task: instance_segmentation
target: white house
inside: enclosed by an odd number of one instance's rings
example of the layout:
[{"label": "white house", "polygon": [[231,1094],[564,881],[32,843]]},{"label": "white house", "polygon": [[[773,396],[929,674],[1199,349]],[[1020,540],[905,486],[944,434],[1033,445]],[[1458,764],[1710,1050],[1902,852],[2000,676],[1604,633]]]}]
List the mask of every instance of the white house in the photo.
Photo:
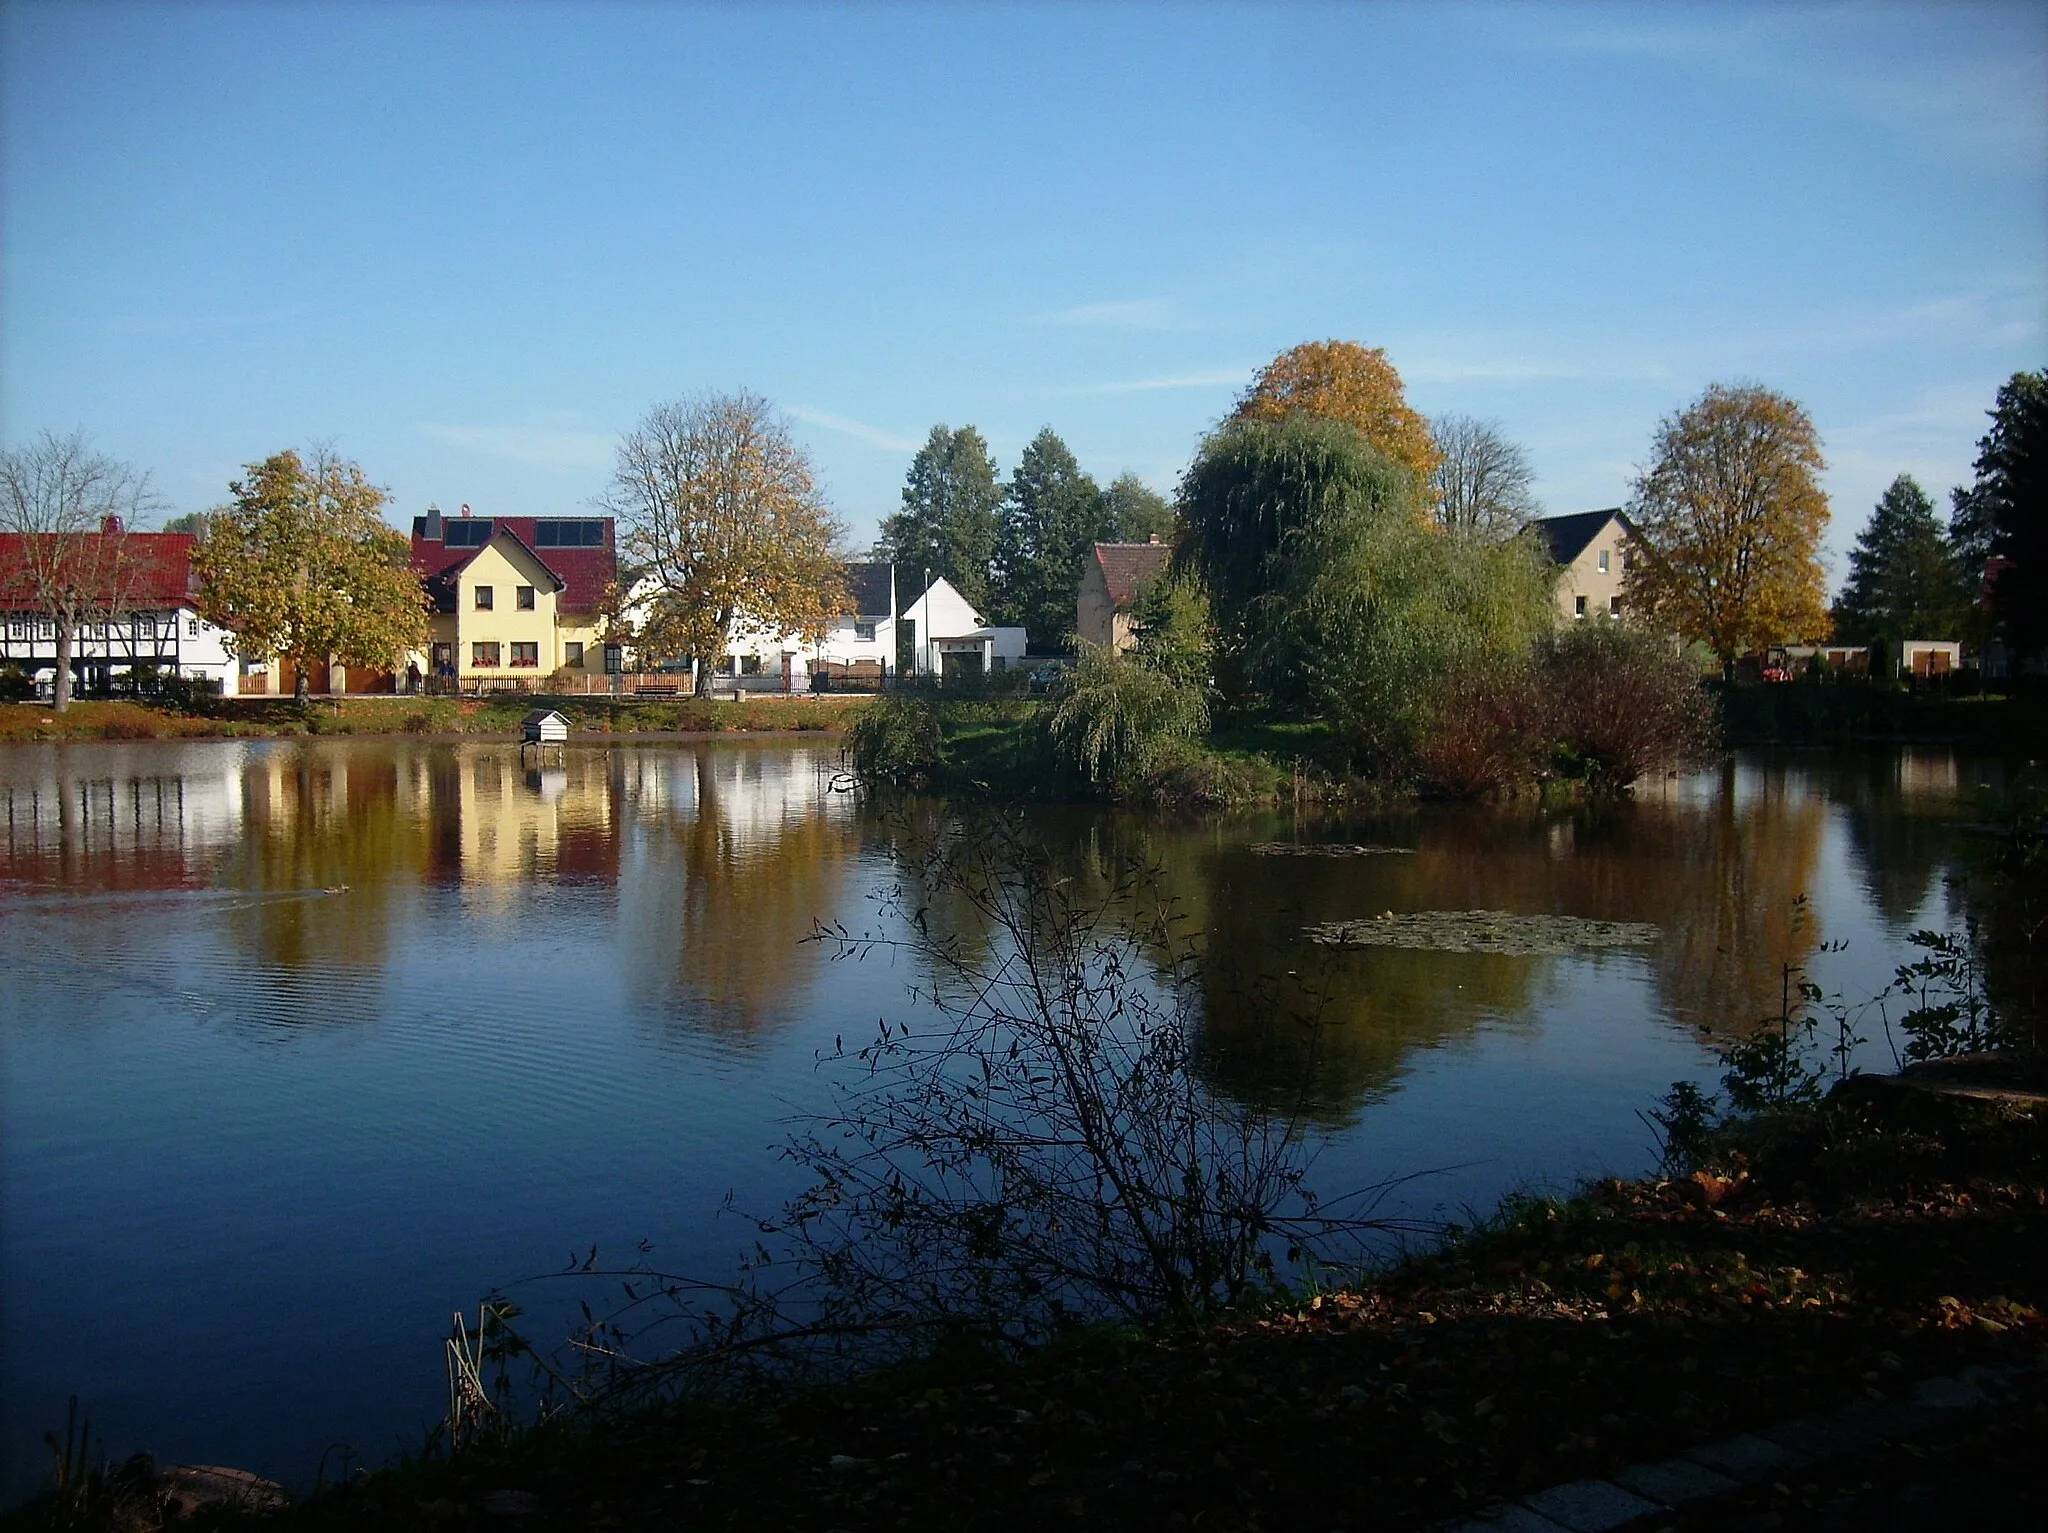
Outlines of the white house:
[{"label": "white house", "polygon": [[1021,664],[1026,654],[1026,631],[1021,627],[990,627],[947,580],[940,576],[903,612],[901,621],[910,627],[907,637],[912,673],[950,678],[979,676]]},{"label": "white house", "polygon": [[[225,696],[244,691],[240,678],[248,668],[228,651],[228,634],[201,617],[198,608],[198,583],[190,561],[195,536],[183,533],[123,532],[117,524],[109,531],[87,536],[121,538],[118,555],[102,562],[119,567],[120,611],[81,625],[74,639],[73,667],[76,680],[86,690],[103,690],[116,675],[132,675],[137,669],[216,683]],[[57,638],[53,615],[39,610],[25,575],[21,535],[0,536],[0,663],[21,667],[46,694],[53,687],[57,658]]]}]

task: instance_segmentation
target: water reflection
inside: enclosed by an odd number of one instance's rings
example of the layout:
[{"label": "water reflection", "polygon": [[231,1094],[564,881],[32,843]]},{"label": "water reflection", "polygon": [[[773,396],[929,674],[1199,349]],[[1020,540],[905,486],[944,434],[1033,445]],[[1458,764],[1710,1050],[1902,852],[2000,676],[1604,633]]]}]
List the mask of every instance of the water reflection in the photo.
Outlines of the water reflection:
[{"label": "water reflection", "polygon": [[[572,940],[657,1025],[747,1041],[785,1024],[801,1009],[814,967],[799,946],[818,918],[872,925],[861,868],[892,859],[903,911],[973,954],[987,949],[986,922],[959,890],[928,879],[920,855],[957,817],[933,802],[878,815],[829,790],[830,747],[576,748],[541,763],[495,743],[319,740],[176,746],[65,746],[16,751],[0,770],[6,829],[0,877],[69,895],[203,888],[243,891],[209,916],[252,973],[314,1021],[323,1010],[317,986],[277,977],[351,970],[365,984],[413,955],[490,930],[531,946]],[[1845,895],[1828,884],[1840,867],[1894,936],[1922,919],[1954,856],[1953,819],[1979,768],[1945,752],[1908,751],[1731,764],[1630,804],[1553,813],[1426,807],[1364,817],[1186,826],[1080,810],[1033,811],[1029,824],[1083,904],[1133,882],[1169,908],[1199,954],[1204,1067],[1221,1090],[1251,1100],[1308,1087],[1312,1109],[1342,1119],[1394,1086],[1417,1058],[1489,1028],[1516,1031],[1596,973],[1643,986],[1643,1009],[1725,1035],[1777,1010],[1784,976],[1840,923]],[[1664,935],[1647,953],[1558,958],[1319,948],[1303,940],[1307,925],[1380,913],[1477,908],[1652,922]],[[1404,855],[1340,858],[1255,855],[1257,842],[1353,841],[1406,848]],[[585,891],[571,907],[535,902],[549,889]]]}]

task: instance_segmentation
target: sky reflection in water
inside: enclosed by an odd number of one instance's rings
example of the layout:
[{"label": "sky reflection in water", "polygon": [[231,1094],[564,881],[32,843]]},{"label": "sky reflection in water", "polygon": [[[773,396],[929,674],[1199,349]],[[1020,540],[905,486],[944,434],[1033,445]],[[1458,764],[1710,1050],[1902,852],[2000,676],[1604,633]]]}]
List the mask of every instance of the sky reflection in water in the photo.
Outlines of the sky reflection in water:
[{"label": "sky reflection in water", "polygon": [[[896,844],[936,807],[885,823],[829,788],[831,747],[752,744],[574,750],[543,768],[496,744],[323,740],[32,746],[0,753],[0,1336],[2,1488],[16,1496],[42,1471],[39,1438],[76,1392],[117,1456],[145,1446],[169,1460],[242,1463],[302,1483],[337,1437],[373,1461],[410,1442],[441,1410],[438,1347],[450,1313],[493,1285],[647,1238],[672,1270],[721,1271],[751,1227],[715,1212],[728,1189],[763,1210],[792,1189],[771,1151],[789,1118],[823,1101],[815,1051],[914,1012],[906,965],[831,963],[804,939],[816,917],[874,926]],[[1426,807],[1370,818],[1175,825],[1070,808],[1030,816],[1078,888],[1103,887],[1132,861],[1150,867],[1200,945],[1206,1079],[1239,1099],[1292,1095],[1306,1079],[1310,1115],[1332,1135],[1314,1181],[1327,1193],[1402,1173],[1441,1169],[1403,1191],[1411,1211],[1484,1207],[1512,1184],[1643,1166],[1649,1142],[1634,1114],[1673,1078],[1709,1073],[1697,1028],[1724,1032],[1777,1009],[1783,965],[1823,939],[1849,946],[1814,963],[1821,984],[1860,997],[1883,987],[1907,930],[1950,924],[1959,799],[1986,768],[1938,752],[1746,759],[1601,814]],[[1301,936],[1311,922],[1467,907],[1654,922],[1665,934],[1652,949],[1569,958],[1318,949]],[[1414,846],[1414,855],[1345,859],[1253,855],[1252,843],[1298,838]]]}]

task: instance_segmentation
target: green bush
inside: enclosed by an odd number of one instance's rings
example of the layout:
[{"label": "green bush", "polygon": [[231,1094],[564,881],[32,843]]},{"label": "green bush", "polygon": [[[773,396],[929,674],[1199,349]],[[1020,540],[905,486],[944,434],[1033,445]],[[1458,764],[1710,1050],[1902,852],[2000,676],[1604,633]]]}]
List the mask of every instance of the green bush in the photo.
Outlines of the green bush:
[{"label": "green bush", "polygon": [[841,752],[851,772],[864,786],[904,788],[925,786],[938,771],[942,757],[942,734],[936,713],[925,698],[914,695],[888,694],[877,698],[856,717]]},{"label": "green bush", "polygon": [[1169,741],[1196,739],[1208,729],[1209,711],[1204,689],[1158,671],[1139,658],[1092,646],[1085,648],[1049,714],[1048,729],[1060,762],[1098,790],[1116,790],[1144,774],[1158,750]]}]

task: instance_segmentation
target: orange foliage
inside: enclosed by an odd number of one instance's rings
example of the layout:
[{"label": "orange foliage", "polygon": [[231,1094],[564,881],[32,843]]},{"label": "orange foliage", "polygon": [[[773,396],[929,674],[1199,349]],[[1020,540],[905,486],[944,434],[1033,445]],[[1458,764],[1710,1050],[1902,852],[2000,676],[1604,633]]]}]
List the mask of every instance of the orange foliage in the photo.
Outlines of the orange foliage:
[{"label": "orange foliage", "polygon": [[1283,352],[1259,372],[1233,412],[1236,419],[1276,420],[1298,411],[1344,421],[1360,430],[1373,447],[1416,476],[1419,496],[1427,503],[1439,458],[1427,420],[1406,402],[1403,381],[1383,350],[1348,341],[1306,342]]}]

